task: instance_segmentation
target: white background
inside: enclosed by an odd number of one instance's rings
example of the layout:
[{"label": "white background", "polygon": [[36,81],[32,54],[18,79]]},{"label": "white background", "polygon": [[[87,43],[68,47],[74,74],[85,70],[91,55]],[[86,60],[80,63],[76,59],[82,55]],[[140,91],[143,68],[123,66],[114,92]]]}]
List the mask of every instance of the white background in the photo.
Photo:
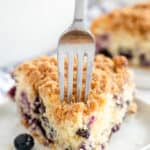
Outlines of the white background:
[{"label": "white background", "polygon": [[[74,0],[0,0],[0,67],[10,63],[18,61],[24,59],[31,58],[32,56],[36,56],[53,49],[57,46],[57,42],[59,37],[62,33],[71,23],[73,19],[74,5]],[[142,1],[147,1],[145,0],[89,0],[89,2],[93,1],[107,1],[111,2],[112,1],[117,2],[115,1],[120,1],[128,3],[132,3]]]},{"label": "white background", "polygon": [[24,58],[28,58],[34,55],[37,55],[43,53],[56,47],[57,43],[59,37],[62,33],[70,24],[73,18],[74,6],[74,0],[0,0],[0,66],[7,64],[11,62],[21,60]]}]

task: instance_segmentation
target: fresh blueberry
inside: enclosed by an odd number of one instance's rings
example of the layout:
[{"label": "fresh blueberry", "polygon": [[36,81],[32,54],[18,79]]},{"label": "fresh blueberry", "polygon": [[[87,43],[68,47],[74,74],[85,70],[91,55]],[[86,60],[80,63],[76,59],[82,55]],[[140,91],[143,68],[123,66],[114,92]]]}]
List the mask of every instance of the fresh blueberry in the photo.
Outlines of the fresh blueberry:
[{"label": "fresh blueberry", "polygon": [[76,133],[78,135],[84,138],[88,139],[90,135],[89,130],[87,129],[78,129]]},{"label": "fresh blueberry", "polygon": [[20,135],[15,138],[14,145],[16,149],[17,150],[31,150],[34,146],[34,140],[32,136],[28,134],[22,134]]}]

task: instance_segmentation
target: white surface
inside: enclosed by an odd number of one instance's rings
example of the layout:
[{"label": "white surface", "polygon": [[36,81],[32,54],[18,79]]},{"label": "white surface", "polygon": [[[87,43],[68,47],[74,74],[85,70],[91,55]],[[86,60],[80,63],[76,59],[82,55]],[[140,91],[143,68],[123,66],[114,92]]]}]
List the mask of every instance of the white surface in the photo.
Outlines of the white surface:
[{"label": "white surface", "polygon": [[7,64],[10,62],[19,60],[43,53],[48,50],[50,50],[57,45],[58,38],[62,33],[71,23],[73,19],[74,5],[74,0],[0,0],[0,66]]},{"label": "white surface", "polygon": [[141,100],[137,101],[138,103],[138,113],[132,116],[129,116],[125,121],[121,127],[120,131],[112,136],[111,142],[110,142],[108,150],[139,150],[149,144],[150,144],[150,116],[149,118],[150,111],[150,100],[148,103],[148,100],[150,97],[145,98],[145,93],[140,92],[139,94],[140,99],[142,95],[143,99],[141,102]]},{"label": "white surface", "polygon": [[[121,130],[117,133],[112,136],[108,149],[109,150],[139,150],[143,147],[150,143],[150,116],[149,118],[150,112],[150,101],[149,103],[145,101],[145,103],[142,99],[142,101],[138,101],[139,111],[134,115],[127,117],[125,121],[121,127]],[[18,116],[16,110],[15,104],[11,102],[6,98],[2,98],[5,100],[5,103],[1,103],[0,106],[0,122],[1,120],[0,127],[1,130],[0,135],[0,149],[5,150],[12,150],[14,137],[21,133],[27,132],[20,124],[18,118]],[[139,98],[142,97],[145,99],[143,100],[148,100],[150,97],[148,94],[145,98],[146,93],[141,92],[138,96]],[[46,148],[44,148],[36,142],[36,145],[35,150],[46,150]]]},{"label": "white surface", "polygon": [[134,72],[135,76],[134,74],[136,86],[140,88],[149,89],[150,92],[150,69],[146,69],[134,68],[134,70],[133,68]]}]

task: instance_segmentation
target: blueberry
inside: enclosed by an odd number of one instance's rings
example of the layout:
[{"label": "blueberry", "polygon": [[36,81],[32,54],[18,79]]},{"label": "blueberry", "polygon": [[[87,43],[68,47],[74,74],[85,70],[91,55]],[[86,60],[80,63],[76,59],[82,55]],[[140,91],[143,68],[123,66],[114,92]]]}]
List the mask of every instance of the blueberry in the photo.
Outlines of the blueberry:
[{"label": "blueberry", "polygon": [[18,136],[15,138],[14,144],[16,149],[17,150],[31,150],[33,148],[34,144],[34,140],[32,136],[28,134],[22,134]]},{"label": "blueberry", "polygon": [[14,99],[16,92],[16,86],[14,86],[8,91],[8,95],[13,99]]},{"label": "blueberry", "polygon": [[150,66],[150,61],[148,61],[145,54],[140,54],[139,58],[140,60],[141,65],[146,66]]},{"label": "blueberry", "polygon": [[[120,98],[118,95],[114,95],[114,98],[116,102],[116,106],[119,108],[123,108],[124,106],[124,102],[121,96]],[[116,96],[118,97],[115,97]]]},{"label": "blueberry", "polygon": [[35,118],[31,120],[30,126],[32,126],[32,130],[34,130],[38,129],[45,138],[47,138],[45,129],[44,129],[40,120],[36,118]]},{"label": "blueberry", "polygon": [[[40,133],[41,131],[41,133],[46,140],[50,143],[53,143],[54,142],[53,139],[52,139],[48,136],[47,135],[46,131],[41,122],[39,119],[34,118],[34,120],[33,118],[30,122],[30,126],[32,126],[32,130],[35,131],[33,130],[38,130]],[[52,137],[52,136],[55,137],[53,135],[49,135]]]},{"label": "blueberry", "polygon": [[69,147],[64,150],[72,150],[72,147],[70,145]]},{"label": "blueberry", "polygon": [[35,97],[37,98],[35,99],[33,109],[34,113],[39,114],[41,113],[42,115],[45,111],[45,108],[39,97]]},{"label": "blueberry", "polygon": [[27,124],[28,126],[31,119],[31,116],[30,115],[23,112],[21,114],[24,120]]},{"label": "blueberry", "polygon": [[101,144],[100,148],[101,146],[101,150],[104,150],[105,148],[104,144]]},{"label": "blueberry", "polygon": [[47,135],[50,140],[54,140],[56,136],[57,133],[55,129],[51,126],[50,125],[49,121],[47,120],[49,119],[43,116],[42,118],[44,126],[48,128],[49,130],[49,134]]},{"label": "blueberry", "polygon": [[86,150],[86,148],[85,144],[82,144],[79,149],[80,150]]},{"label": "blueberry", "polygon": [[116,124],[112,129],[112,131],[113,133],[117,132],[120,128],[120,124]]},{"label": "blueberry", "polygon": [[122,48],[119,49],[119,54],[126,57],[127,59],[131,60],[133,58],[133,54],[131,50]]},{"label": "blueberry", "polygon": [[101,48],[97,50],[96,53],[98,54],[102,54],[107,57],[112,58],[112,55],[110,51],[106,48]]},{"label": "blueberry", "polygon": [[126,102],[127,107],[128,106],[130,105],[130,101],[128,99]]},{"label": "blueberry", "polygon": [[88,139],[90,135],[89,130],[87,129],[78,129],[76,133],[78,135],[84,138]]}]

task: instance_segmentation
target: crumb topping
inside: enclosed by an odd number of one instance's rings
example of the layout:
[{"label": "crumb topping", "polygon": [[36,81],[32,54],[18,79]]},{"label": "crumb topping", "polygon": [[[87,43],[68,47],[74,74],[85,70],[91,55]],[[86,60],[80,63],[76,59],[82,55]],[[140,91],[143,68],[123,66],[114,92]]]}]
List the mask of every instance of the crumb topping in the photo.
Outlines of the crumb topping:
[{"label": "crumb topping", "polygon": [[108,14],[101,16],[95,19],[92,24],[91,29],[94,34],[96,34],[96,35],[101,33],[101,31],[116,31],[125,30],[131,34],[133,34],[145,36],[147,37],[149,35],[150,31],[150,3],[148,2],[149,3],[134,5],[136,6],[132,6],[121,9],[117,9]]},{"label": "crumb topping", "polygon": [[[75,96],[76,90],[76,79],[77,61],[75,61],[74,70],[74,79],[73,90],[72,101],[70,104],[65,101],[61,102],[59,98],[59,89],[57,67],[57,61],[56,57],[49,57],[45,56],[22,64],[15,69],[14,74],[17,84],[26,84],[32,87],[32,89],[36,95],[40,95],[43,100],[45,105],[48,109],[48,114],[56,117],[58,122],[66,120],[68,117],[74,121],[77,121],[77,114],[82,113],[88,115],[97,109],[101,109],[107,100],[106,96],[107,94],[120,93],[121,95],[124,85],[128,83],[130,79],[130,74],[127,68],[127,60],[123,57],[116,56],[113,60],[102,55],[97,55],[95,58],[94,64],[91,84],[91,88],[88,99],[87,103],[83,102],[84,101],[78,102],[76,100],[76,94]],[[83,69],[83,90],[85,85],[85,80],[86,68],[84,65]],[[67,79],[67,69],[68,65],[65,59],[65,79]],[[67,82],[65,82],[65,93],[67,90]],[[84,89],[82,95],[82,100],[84,93]]]}]

